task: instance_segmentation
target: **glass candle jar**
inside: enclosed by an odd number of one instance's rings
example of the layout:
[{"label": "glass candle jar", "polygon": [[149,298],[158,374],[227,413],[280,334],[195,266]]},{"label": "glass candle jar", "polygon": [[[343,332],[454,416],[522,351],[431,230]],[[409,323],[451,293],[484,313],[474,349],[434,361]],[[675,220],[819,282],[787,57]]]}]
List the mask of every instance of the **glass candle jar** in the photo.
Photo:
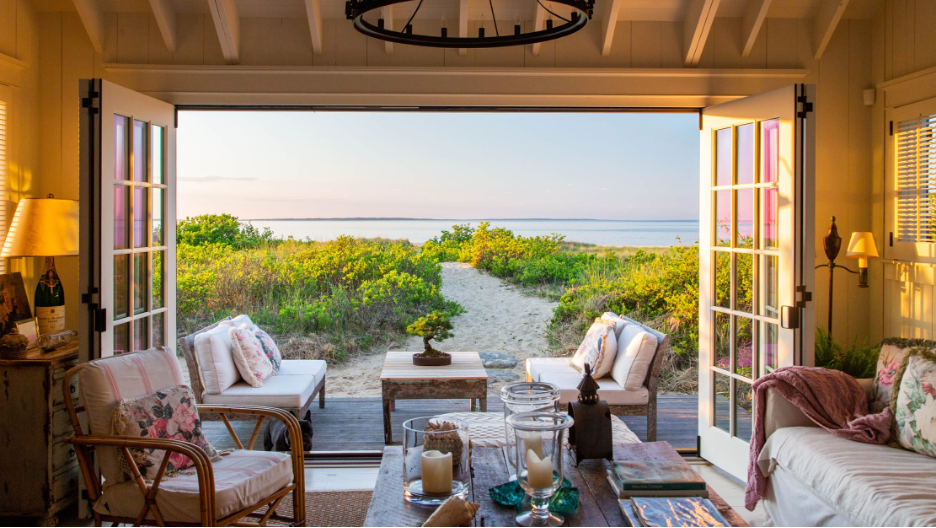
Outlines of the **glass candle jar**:
[{"label": "glass candle jar", "polygon": [[515,414],[508,417],[507,422],[515,434],[513,459],[517,460],[516,471],[518,484],[531,499],[532,509],[517,516],[517,523],[521,526],[561,526],[563,519],[549,512],[548,505],[551,496],[560,487],[563,480],[564,442],[568,429],[575,423],[570,415],[554,412],[532,412]]},{"label": "glass candle jar", "polygon": [[[557,412],[561,393],[560,389],[554,384],[539,382],[518,382],[505,385],[501,390],[501,398],[504,403],[505,429],[507,449],[512,467],[517,467],[516,461],[513,457],[514,453],[515,435],[507,420],[512,415],[520,413],[537,412]],[[511,480],[515,479],[515,475],[511,475]]]},{"label": "glass candle jar", "polygon": [[468,425],[462,420],[453,418],[419,417],[404,422],[403,449],[404,498],[410,502],[427,505],[439,505],[452,495],[467,499],[470,483]]}]

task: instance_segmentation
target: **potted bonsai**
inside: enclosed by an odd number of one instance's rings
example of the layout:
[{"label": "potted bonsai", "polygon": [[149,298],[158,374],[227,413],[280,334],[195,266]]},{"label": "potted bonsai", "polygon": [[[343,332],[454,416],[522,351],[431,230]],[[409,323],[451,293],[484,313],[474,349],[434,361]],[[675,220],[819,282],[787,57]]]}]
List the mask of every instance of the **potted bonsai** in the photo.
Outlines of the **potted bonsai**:
[{"label": "potted bonsai", "polygon": [[434,349],[430,344],[430,340],[435,339],[439,342],[452,336],[452,324],[447,314],[436,311],[418,319],[406,328],[407,333],[423,337],[424,351],[413,355],[413,364],[419,366],[442,366],[451,364],[451,355]]}]

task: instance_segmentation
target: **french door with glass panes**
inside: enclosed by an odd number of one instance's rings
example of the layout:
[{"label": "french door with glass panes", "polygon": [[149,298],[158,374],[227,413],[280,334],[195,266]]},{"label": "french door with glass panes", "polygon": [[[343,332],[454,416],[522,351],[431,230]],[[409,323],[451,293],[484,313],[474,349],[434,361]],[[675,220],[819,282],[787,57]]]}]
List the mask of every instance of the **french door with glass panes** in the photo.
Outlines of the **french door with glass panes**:
[{"label": "french door with glass panes", "polygon": [[82,81],[82,133],[82,173],[91,175],[82,179],[82,200],[86,206],[82,219],[82,254],[87,250],[82,275],[83,299],[89,306],[86,322],[92,335],[89,341],[89,357],[101,357],[175,343],[175,106],[105,81],[95,79]]},{"label": "french door with glass panes", "polygon": [[739,478],[746,478],[748,452],[754,421],[752,382],[780,367],[803,363],[806,350],[811,351],[813,333],[811,304],[807,302],[813,277],[812,193],[812,113],[808,106],[810,86],[795,85],[704,109],[701,134],[700,247],[699,421],[701,456]]}]

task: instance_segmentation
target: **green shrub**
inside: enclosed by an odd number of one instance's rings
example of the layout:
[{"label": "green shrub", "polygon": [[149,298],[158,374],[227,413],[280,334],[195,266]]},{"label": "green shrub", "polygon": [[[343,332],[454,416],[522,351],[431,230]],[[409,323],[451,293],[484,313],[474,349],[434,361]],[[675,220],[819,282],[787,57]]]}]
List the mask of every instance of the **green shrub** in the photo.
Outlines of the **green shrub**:
[{"label": "green shrub", "polygon": [[200,246],[214,244],[237,248],[255,247],[275,241],[272,231],[268,227],[261,231],[249,224],[241,224],[237,218],[228,214],[220,215],[203,215],[192,218],[187,218],[178,222],[176,228],[177,244]]},{"label": "green shrub", "polygon": [[865,339],[860,341],[856,338],[848,349],[844,349],[832,339],[830,335],[822,328],[817,328],[815,347],[815,366],[842,371],[856,378],[871,378],[876,376],[877,363],[881,345],[871,344]]}]

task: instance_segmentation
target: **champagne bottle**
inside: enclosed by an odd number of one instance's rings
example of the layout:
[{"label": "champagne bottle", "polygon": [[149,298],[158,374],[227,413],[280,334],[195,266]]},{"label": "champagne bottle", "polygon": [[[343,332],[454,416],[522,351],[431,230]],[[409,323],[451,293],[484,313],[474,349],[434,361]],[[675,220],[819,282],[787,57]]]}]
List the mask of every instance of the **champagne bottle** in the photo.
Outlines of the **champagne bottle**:
[{"label": "champagne bottle", "polygon": [[56,271],[53,257],[46,257],[44,269],[36,289],[35,298],[36,316],[38,320],[38,329],[40,335],[56,333],[65,330],[65,300],[63,287]]}]

